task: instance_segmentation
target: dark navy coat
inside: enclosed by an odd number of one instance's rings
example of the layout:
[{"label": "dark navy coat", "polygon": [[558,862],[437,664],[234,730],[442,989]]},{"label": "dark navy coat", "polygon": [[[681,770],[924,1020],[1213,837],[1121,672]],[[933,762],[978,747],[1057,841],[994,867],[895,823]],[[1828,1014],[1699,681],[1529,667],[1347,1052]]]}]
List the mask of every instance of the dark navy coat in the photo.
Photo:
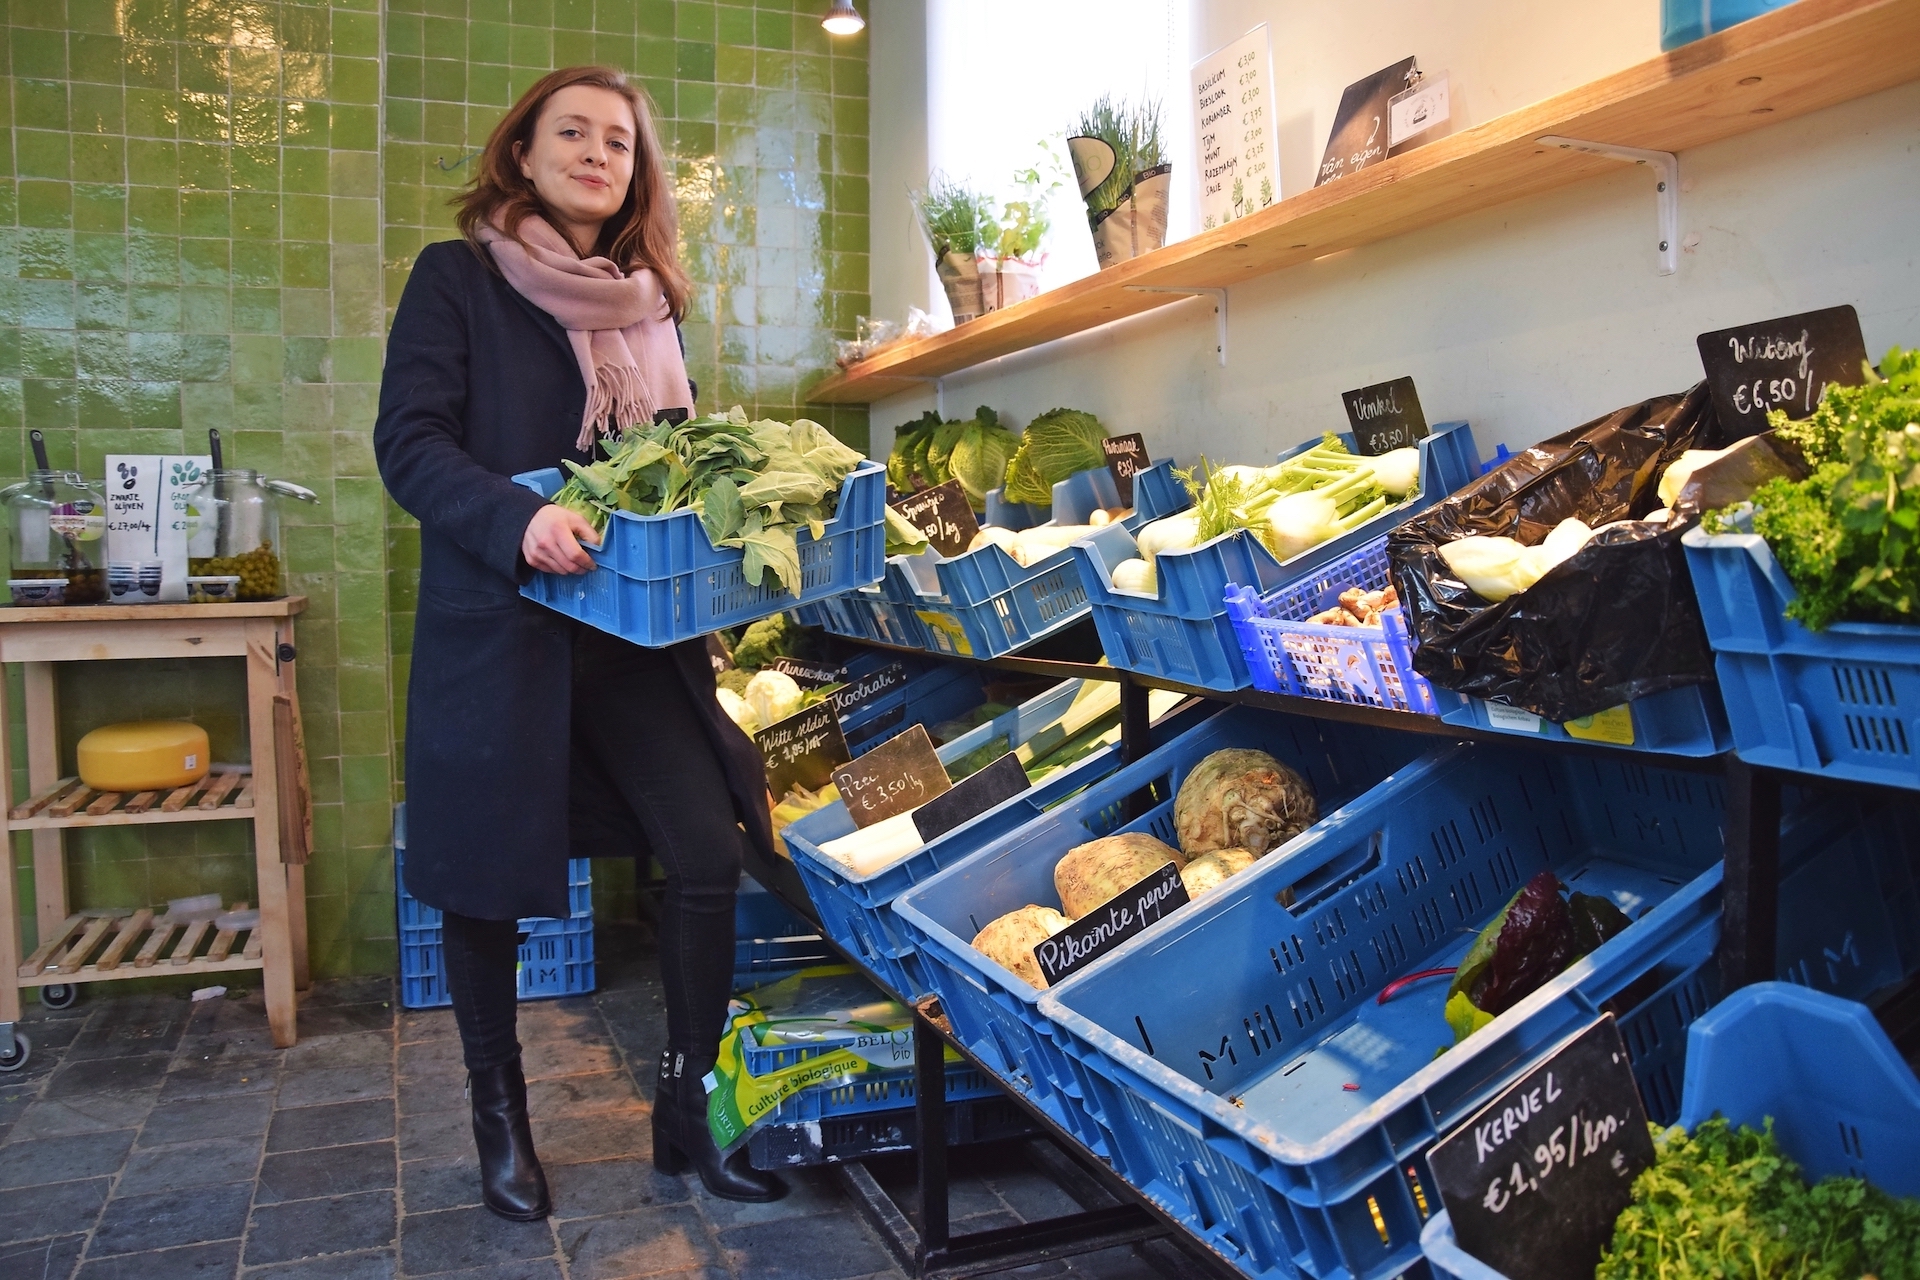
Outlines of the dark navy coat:
[{"label": "dark navy coat", "polygon": [[[519,553],[524,530],[545,500],[512,482],[511,475],[587,458],[575,450],[586,390],[564,329],[486,266],[463,241],[430,244],[420,253],[398,306],[387,348],[374,441],[381,476],[396,502],[420,521],[420,575],[409,678],[406,728],[407,890],[429,905],[483,919],[568,915],[566,859],[646,853],[645,840],[624,804],[579,781],[585,771],[569,763],[572,621],[517,594],[532,572]],[[773,856],[763,764],[751,742],[720,710],[704,642],[695,641],[670,648],[672,664],[708,722],[705,747],[718,753],[747,835],[763,857]]]}]

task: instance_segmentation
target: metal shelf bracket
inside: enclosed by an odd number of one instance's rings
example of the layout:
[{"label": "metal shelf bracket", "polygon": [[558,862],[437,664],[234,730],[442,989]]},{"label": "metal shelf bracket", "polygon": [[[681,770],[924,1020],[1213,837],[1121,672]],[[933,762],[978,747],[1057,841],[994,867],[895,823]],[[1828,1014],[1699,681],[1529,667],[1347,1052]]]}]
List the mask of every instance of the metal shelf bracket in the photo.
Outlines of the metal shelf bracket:
[{"label": "metal shelf bracket", "polygon": [[1228,365],[1227,344],[1228,302],[1228,290],[1222,287],[1147,286],[1130,285],[1125,287],[1128,291],[1177,294],[1191,296],[1208,296],[1214,300],[1216,323],[1218,364],[1224,368]]},{"label": "metal shelf bracket", "polygon": [[1656,176],[1656,205],[1659,229],[1657,274],[1663,276],[1676,274],[1679,247],[1678,224],[1679,166],[1675,153],[1575,139],[1558,135],[1546,135],[1535,139],[1539,144],[1596,155],[1628,163],[1643,164],[1652,168]]}]

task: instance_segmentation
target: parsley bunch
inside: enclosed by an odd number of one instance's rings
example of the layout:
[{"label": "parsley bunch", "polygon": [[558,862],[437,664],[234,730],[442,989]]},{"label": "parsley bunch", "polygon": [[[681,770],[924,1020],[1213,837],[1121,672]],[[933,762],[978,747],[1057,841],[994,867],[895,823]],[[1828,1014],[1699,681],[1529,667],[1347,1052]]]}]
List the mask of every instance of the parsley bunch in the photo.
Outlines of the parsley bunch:
[{"label": "parsley bunch", "polygon": [[[1813,472],[1805,480],[1771,479],[1752,494],[1752,531],[1764,538],[1799,594],[1786,613],[1816,631],[1836,621],[1915,622],[1920,616],[1920,352],[1895,349],[1862,387],[1829,387],[1811,418],[1791,423],[1778,410],[1768,417],[1771,427],[1802,450]],[[1704,526],[1711,532],[1735,531],[1734,508],[1708,514]]]},{"label": "parsley bunch", "polygon": [[1780,1280],[1920,1280],[1920,1200],[1897,1199],[1857,1179],[1831,1177],[1809,1188],[1798,1167],[1778,1147],[1769,1122],[1764,1132],[1734,1127],[1718,1116],[1697,1126],[1692,1136],[1677,1127],[1655,1133],[1656,1162],[1635,1179],[1632,1204],[1616,1219],[1614,1239],[1595,1272],[1595,1280]]}]

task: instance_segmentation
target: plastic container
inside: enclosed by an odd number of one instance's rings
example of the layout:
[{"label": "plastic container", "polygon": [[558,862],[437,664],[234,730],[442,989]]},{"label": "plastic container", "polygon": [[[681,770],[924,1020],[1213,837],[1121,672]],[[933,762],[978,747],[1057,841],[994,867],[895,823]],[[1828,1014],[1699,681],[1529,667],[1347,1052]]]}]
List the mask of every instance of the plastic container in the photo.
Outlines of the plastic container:
[{"label": "plastic container", "polygon": [[1670,51],[1788,4],[1792,0],[1662,0],[1660,46],[1663,51]]},{"label": "plastic container", "polygon": [[1733,741],[1719,689],[1709,684],[1681,687],[1559,725],[1524,710],[1465,696],[1434,686],[1431,693],[1445,723],[1488,731],[1558,741],[1575,741],[1613,745],[1652,753],[1694,757],[1716,755],[1729,749]]},{"label": "plastic container", "polygon": [[[1093,1113],[1105,1116],[1120,1172],[1249,1274],[1382,1280],[1416,1264],[1423,1219],[1438,1206],[1425,1151],[1613,999],[1627,993],[1620,1024],[1650,1116],[1671,1123],[1684,1085],[1683,1030],[1717,1001],[1722,790],[1718,778],[1656,769],[1633,757],[1579,756],[1480,745],[1453,747],[1417,763],[1319,827],[1039,1002],[1086,1079]],[[1860,995],[1914,971],[1920,956],[1920,825],[1897,805],[1844,802],[1798,807],[1784,837],[1778,973],[1842,994]],[[1444,1021],[1445,978],[1412,985],[1381,1006],[1375,996],[1395,976],[1456,963],[1476,933],[1522,883],[1546,867],[1575,889],[1611,896],[1636,922],[1457,1047]],[[1295,889],[1290,908],[1275,896],[1282,885]]]},{"label": "plastic container", "polygon": [[[864,877],[819,850],[821,845],[856,829],[842,802],[836,802],[786,827],[782,834],[796,868],[820,916],[822,930],[894,994],[913,1001],[932,992],[914,938],[896,918],[892,904],[899,895],[989,843],[1037,818],[1049,807],[1120,768],[1123,760],[1117,744],[1094,754],[928,844],[908,858]],[[1001,738],[1010,750],[1031,741],[1059,720],[1081,688],[1080,681],[1069,681],[938,749],[942,763],[951,763]],[[1196,707],[1154,727],[1151,741],[1166,744],[1205,717]]]},{"label": "plastic container", "polygon": [[[1073,548],[1106,656],[1114,666],[1190,685],[1228,692],[1252,685],[1250,669],[1224,599],[1229,585],[1249,586],[1264,598],[1340,561],[1479,475],[1478,454],[1467,422],[1440,424],[1419,442],[1421,487],[1417,499],[1379,515],[1344,535],[1282,563],[1245,530],[1226,534],[1191,550],[1156,556],[1157,598],[1113,589],[1111,571],[1138,553],[1131,531],[1104,530]],[[1311,440],[1280,456],[1282,461],[1319,443]],[[1353,449],[1351,434],[1340,437]]]},{"label": "plastic container", "polygon": [[878,585],[869,585],[795,609],[796,618],[804,625],[820,627],[832,634],[902,647],[931,649],[923,624],[911,608],[887,599]]},{"label": "plastic container", "polygon": [[[1862,1178],[1897,1196],[1920,1196],[1920,1083],[1865,1005],[1785,983],[1758,983],[1735,992],[1688,1028],[1686,1094],[1679,1123],[1690,1129],[1717,1113],[1757,1130],[1770,1118],[1779,1144],[1812,1181],[1831,1176]],[[1421,1234],[1422,1250],[1438,1280],[1507,1280],[1502,1274],[1460,1249],[1444,1211],[1431,1219]]]},{"label": "plastic container", "polygon": [[[758,1125],[748,1136],[749,1161],[754,1167],[767,1170],[845,1161],[883,1153],[913,1149],[917,1144],[917,1114],[911,1108],[828,1117],[819,1121]],[[948,1146],[1017,1138],[1037,1131],[1024,1112],[1008,1098],[995,1096],[950,1102],[945,1111]]]},{"label": "plastic container", "polygon": [[188,598],[191,603],[214,603],[238,600],[242,581],[239,575],[203,575],[187,577]]},{"label": "plastic container", "polygon": [[20,607],[55,607],[65,604],[67,581],[65,577],[10,579],[8,583],[12,605]]},{"label": "plastic container", "polygon": [[[106,600],[105,565],[105,501],[100,489],[78,472],[38,468],[23,481],[0,490],[0,504],[5,506],[10,545],[10,580],[52,580],[64,583],[64,604],[97,603]],[[18,585],[14,590],[15,603],[45,603],[20,600]]]},{"label": "plastic container", "polygon": [[1762,537],[1745,534],[1709,535],[1697,528],[1684,535],[1683,544],[1715,662],[1736,752],[1750,763],[1857,782],[1920,790],[1920,725],[1910,709],[1920,705],[1920,627],[1870,623],[1837,623],[1820,632],[1810,631],[1783,612],[1797,594]]},{"label": "plastic container", "polygon": [[[610,521],[600,548],[589,550],[597,566],[583,575],[535,574],[521,594],[639,645],[659,647],[756,620],[877,581],[884,568],[884,467],[866,460],[843,480],[835,515],[819,540],[803,530],[797,540],[803,580],[798,595],[785,591],[769,572],[757,588],[745,582],[741,549],[714,549],[696,511],[643,517],[620,511]],[[556,468],[518,474],[514,481],[548,498],[558,491],[564,479]]]},{"label": "plastic container", "polygon": [[[1059,906],[1053,869],[1068,850],[1089,840],[1126,831],[1146,832],[1177,846],[1172,810],[1179,783],[1207,754],[1230,747],[1263,749],[1302,773],[1313,787],[1322,814],[1332,814],[1412,760],[1423,744],[1419,736],[1354,725],[1335,725],[1243,706],[1216,713],[1197,726],[1052,807],[896,899],[892,908],[961,1044],[1098,1152],[1113,1159],[1112,1135],[1093,1105],[1039,1003],[1042,993],[973,948],[970,941],[985,924],[1026,904]],[[1111,955],[1073,974],[1060,989],[1083,983],[1115,961]],[[1138,819],[1127,818],[1128,798],[1144,791],[1148,807]],[[1143,936],[1155,936],[1193,909],[1190,905],[1149,928]],[[1278,856],[1270,852],[1258,867]]]},{"label": "plastic container", "polygon": [[[258,471],[240,468],[209,469],[204,482],[193,492],[192,507],[198,512],[203,531],[189,533],[188,573],[194,578],[238,577],[237,599],[250,601],[273,599],[286,595],[280,521],[279,498],[284,496],[310,502],[318,500],[310,490],[287,482],[263,478]],[[210,555],[205,553],[204,525],[211,520],[214,526]]]},{"label": "plastic container", "polygon": [[838,958],[811,923],[794,913],[781,900],[744,874],[736,897],[734,983],[737,991],[775,979],[782,974],[814,965],[838,962]]},{"label": "plastic container", "polygon": [[[1071,549],[1063,549],[1031,565],[1022,566],[999,547],[987,546],[948,560],[933,551],[889,559],[882,589],[886,598],[910,610],[922,625],[926,648],[943,655],[989,658],[1015,651],[1077,621],[1087,611],[1087,593]],[[1052,521],[1074,525],[1087,523],[1094,511],[1118,506],[1119,497],[1110,473],[1104,467],[1078,473],[1053,486]],[[1134,513],[1118,526],[1131,529],[1187,507],[1186,493],[1171,474],[1171,462],[1163,461],[1134,476]]]},{"label": "plastic container", "polygon": [[[521,936],[517,981],[520,999],[580,994],[595,989],[590,859],[575,859],[568,862],[570,916],[564,920],[525,917],[518,922]],[[402,1007],[410,1008],[444,1007],[451,1003],[445,977],[440,910],[424,904],[406,891],[403,875],[406,840],[405,803],[394,810],[394,869],[401,956]]]},{"label": "plastic container", "polygon": [[[919,723],[930,729],[982,706],[987,700],[984,680],[979,670],[951,664],[930,664],[932,668],[910,677],[905,684],[867,702],[842,719],[843,732],[852,755],[859,756]],[[876,654],[881,660],[870,665],[877,669],[890,659]]]},{"label": "plastic container", "polygon": [[1264,596],[1245,586],[1228,587],[1225,601],[1254,689],[1430,715],[1438,713],[1431,685],[1411,667],[1412,645],[1401,609],[1383,612],[1378,629],[1310,623],[1307,619],[1337,604],[1339,595],[1348,589],[1382,590],[1390,584],[1384,535],[1309,577]]},{"label": "plastic container", "polygon": [[[862,1077],[845,1084],[812,1086],[791,1096],[767,1113],[766,1123],[817,1123],[830,1119],[912,1107],[915,1100],[915,1072],[909,1070]],[[997,1096],[1002,1090],[991,1078],[965,1064],[949,1065],[946,1072],[946,1100],[951,1103]]]}]

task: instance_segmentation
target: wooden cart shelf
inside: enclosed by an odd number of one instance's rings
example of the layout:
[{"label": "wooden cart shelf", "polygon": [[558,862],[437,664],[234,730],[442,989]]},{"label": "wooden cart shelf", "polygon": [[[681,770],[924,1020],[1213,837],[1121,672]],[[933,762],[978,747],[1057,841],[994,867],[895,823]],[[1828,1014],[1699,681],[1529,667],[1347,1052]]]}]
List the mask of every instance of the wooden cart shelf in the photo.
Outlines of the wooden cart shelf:
[{"label": "wooden cart shelf", "polygon": [[[32,840],[32,904],[40,945],[25,958],[15,922],[15,880],[0,875],[0,1072],[25,1060],[17,1023],[22,988],[42,988],[42,998],[71,1000],[75,984],[152,976],[258,970],[274,1043],[283,1048],[296,1041],[296,990],[307,985],[305,866],[310,834],[295,692],[294,618],[306,609],[304,596],[261,602],[0,608],[0,662],[22,664],[28,798],[16,800],[12,787],[14,755],[6,735],[0,733],[0,821]],[[246,672],[246,722],[251,764],[214,764],[207,777],[187,787],[136,792],[101,792],[62,772],[54,671],[61,663],[214,657],[242,659]],[[174,922],[145,907],[121,919],[72,911],[68,904],[64,832],[73,829],[208,821],[249,821],[260,915],[255,929],[222,931],[211,920]],[[0,725],[6,724],[6,684],[0,680]]]},{"label": "wooden cart shelf", "polygon": [[167,791],[101,792],[73,778],[65,778],[12,810],[7,821],[7,828],[15,831],[157,824],[214,820],[253,819],[255,815],[251,769],[231,767],[213,770],[199,782]]},{"label": "wooden cart shelf", "polygon": [[[69,916],[58,930],[18,967],[18,986],[31,987],[127,978],[209,973],[262,968],[263,938],[260,929],[220,930],[213,920],[173,921],[144,908],[125,918],[93,917],[82,914]],[[235,903],[231,910],[245,910],[247,903]]]},{"label": "wooden cart shelf", "polygon": [[1178,289],[1225,288],[1346,250],[1418,231],[1467,214],[1619,171],[1616,161],[1538,143],[1549,135],[1674,153],[1751,132],[1920,78],[1920,0],[1799,0],[1712,36],[1399,155],[1251,214],[928,338],[897,344],[816,384],[805,393],[808,402],[867,404],[981,363],[1181,300]]}]

